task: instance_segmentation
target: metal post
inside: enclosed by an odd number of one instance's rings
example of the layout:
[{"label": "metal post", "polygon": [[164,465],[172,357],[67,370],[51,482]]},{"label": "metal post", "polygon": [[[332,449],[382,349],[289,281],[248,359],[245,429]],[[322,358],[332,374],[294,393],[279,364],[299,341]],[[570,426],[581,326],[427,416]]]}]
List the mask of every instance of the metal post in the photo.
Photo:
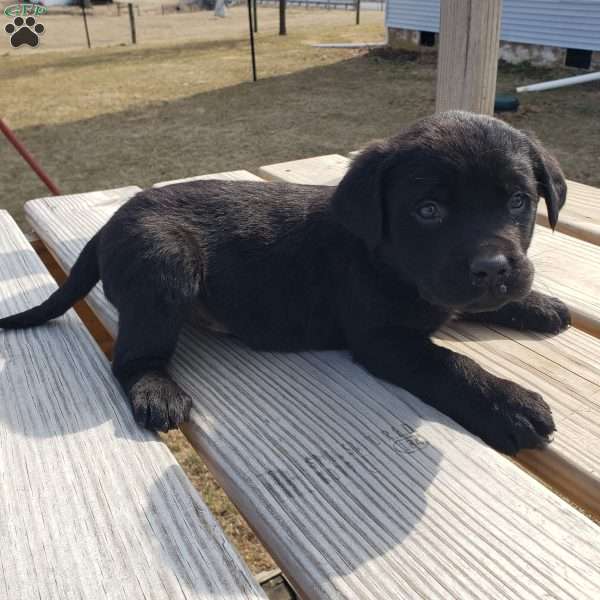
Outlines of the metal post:
[{"label": "metal post", "polygon": [[279,35],[287,35],[286,26],[286,0],[279,0]]},{"label": "metal post", "polygon": [[89,33],[85,8],[85,1],[87,0],[81,0],[81,4],[80,5],[81,7],[84,24],[85,31],[88,49],[91,49],[91,45]]},{"label": "metal post", "polygon": [[252,67],[253,81],[257,81],[256,66],[255,54],[254,35],[253,29],[252,6],[252,0],[247,0],[248,10],[249,27],[250,41],[251,51]]},{"label": "metal post", "polygon": [[129,21],[130,19],[131,34],[132,44],[136,44],[136,33],[135,20],[133,8],[133,4],[132,3],[128,3]]},{"label": "metal post", "polygon": [[356,0],[356,25],[359,25],[360,23],[360,0]]}]

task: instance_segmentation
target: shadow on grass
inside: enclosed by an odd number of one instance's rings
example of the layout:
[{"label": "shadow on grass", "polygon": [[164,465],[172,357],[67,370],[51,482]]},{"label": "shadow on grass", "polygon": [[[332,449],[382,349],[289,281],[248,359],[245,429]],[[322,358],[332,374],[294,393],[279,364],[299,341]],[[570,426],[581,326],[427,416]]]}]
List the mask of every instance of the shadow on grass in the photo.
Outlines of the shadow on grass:
[{"label": "shadow on grass", "polygon": [[[386,137],[417,118],[433,111],[435,92],[435,62],[363,54],[338,62],[278,76],[262,78],[256,83],[246,82],[169,101],[150,103],[136,108],[69,123],[23,128],[17,132],[65,194],[135,184],[145,187],[159,181],[200,174],[239,169],[255,169],[262,165],[322,154],[354,150],[375,138]],[[577,89],[567,88],[536,94],[522,94],[520,111],[502,116],[514,126],[533,130],[559,158],[568,177],[592,185],[600,185],[597,158],[600,154],[600,86],[588,84]],[[0,142],[0,208],[7,208],[20,224],[24,224],[22,205],[28,199],[48,195],[47,191],[9,144]],[[546,74],[545,70],[504,66],[499,71],[498,90],[508,90]],[[193,42],[175,48],[165,47],[139,49],[139,60],[158,58],[158,63],[167,62],[188,49],[219,46],[219,42]],[[112,49],[104,53],[64,59],[71,64],[96,61],[100,67],[112,61],[132,61],[132,54]],[[205,68],[223,68],[198,57],[198,79]],[[223,46],[241,51],[246,40],[221,42]],[[35,110],[34,98],[18,99],[26,110]],[[134,83],[123,83],[132,95],[141,93]]]},{"label": "shadow on grass", "polygon": [[[375,138],[386,136],[433,109],[434,91],[434,70],[405,64],[381,66],[364,55],[287,75],[248,82],[171,101],[70,123],[21,129],[17,132],[64,193],[82,192],[130,184],[146,187],[158,181],[206,173],[240,169],[255,169],[265,164],[328,153],[350,151]],[[4,191],[0,208],[6,208],[23,224],[22,204],[28,199],[47,195],[47,191],[8,144],[0,144],[0,180]]]}]

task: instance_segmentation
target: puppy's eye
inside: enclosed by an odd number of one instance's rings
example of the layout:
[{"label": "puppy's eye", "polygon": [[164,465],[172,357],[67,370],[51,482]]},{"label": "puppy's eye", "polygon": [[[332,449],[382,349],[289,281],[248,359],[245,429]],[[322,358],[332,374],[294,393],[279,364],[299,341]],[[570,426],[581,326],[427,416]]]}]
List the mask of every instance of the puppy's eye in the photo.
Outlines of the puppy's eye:
[{"label": "puppy's eye", "polygon": [[444,215],[442,207],[435,202],[431,201],[426,201],[416,206],[414,213],[417,218],[421,221],[431,223],[441,221]]},{"label": "puppy's eye", "polygon": [[509,209],[511,213],[517,213],[522,212],[525,208],[527,204],[528,199],[527,195],[521,192],[516,192],[510,199],[508,205]]}]

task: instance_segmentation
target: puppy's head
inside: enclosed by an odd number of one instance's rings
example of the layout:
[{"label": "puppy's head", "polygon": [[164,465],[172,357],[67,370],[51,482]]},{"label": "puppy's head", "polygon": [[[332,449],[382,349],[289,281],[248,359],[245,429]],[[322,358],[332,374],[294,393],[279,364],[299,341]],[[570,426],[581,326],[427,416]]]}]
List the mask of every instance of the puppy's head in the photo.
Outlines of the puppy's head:
[{"label": "puppy's head", "polygon": [[358,156],[332,196],[332,208],[335,218],[394,269],[403,280],[415,285],[425,300],[451,310],[476,312],[496,309],[529,293],[533,278],[533,267],[526,255],[531,240],[539,197],[545,198],[550,224],[554,228],[566,196],[566,184],[559,165],[534,136],[523,133],[492,117],[453,111],[424,118],[392,139],[370,146]]}]

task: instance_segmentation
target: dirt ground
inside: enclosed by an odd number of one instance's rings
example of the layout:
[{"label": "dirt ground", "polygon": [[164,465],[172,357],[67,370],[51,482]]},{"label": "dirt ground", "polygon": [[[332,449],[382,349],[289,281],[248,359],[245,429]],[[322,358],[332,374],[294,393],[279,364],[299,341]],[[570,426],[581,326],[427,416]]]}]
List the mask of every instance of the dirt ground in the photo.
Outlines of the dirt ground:
[{"label": "dirt ground", "polygon": [[[383,55],[352,50],[311,48],[309,41],[383,41],[383,13],[363,11],[359,28],[355,26],[353,12],[295,9],[288,11],[288,36],[278,36],[278,11],[273,7],[259,6],[259,32],[256,39],[259,82],[250,82],[246,7],[230,8],[227,19],[216,19],[211,12],[173,13],[163,16],[144,7],[137,23],[139,45],[129,46],[127,16],[116,17],[116,7],[95,7],[89,21],[93,50],[87,50],[79,11],[44,16],[46,28],[42,48],[8,51],[0,51],[0,111],[65,194],[136,184],[144,187],[161,180],[236,169],[257,169],[260,165],[329,153],[348,153],[375,138],[387,136],[433,109],[435,94],[435,55],[410,53]],[[520,112],[503,117],[518,127],[532,129],[559,158],[568,177],[600,187],[600,83],[535,94],[522,94]],[[272,561],[181,435],[173,432],[166,439],[198,489],[255,572],[272,567]],[[0,209],[7,209],[23,224],[22,204],[27,200],[49,194],[8,143],[0,140]],[[511,91],[518,85],[576,73],[572,70],[503,66],[499,72],[498,91]]]}]

